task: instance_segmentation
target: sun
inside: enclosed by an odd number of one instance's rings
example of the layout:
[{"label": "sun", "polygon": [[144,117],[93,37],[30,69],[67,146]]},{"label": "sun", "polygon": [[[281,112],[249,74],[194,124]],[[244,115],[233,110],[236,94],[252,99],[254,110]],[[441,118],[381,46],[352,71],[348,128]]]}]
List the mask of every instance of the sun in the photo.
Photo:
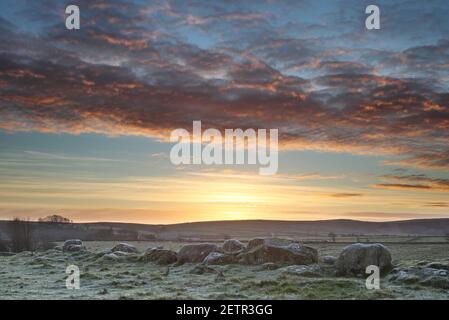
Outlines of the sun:
[{"label": "sun", "polygon": [[211,194],[207,196],[206,202],[214,202],[233,203],[255,203],[260,202],[260,200],[257,196],[248,194],[242,194],[230,193],[224,192],[226,193],[221,193]]},{"label": "sun", "polygon": [[247,219],[247,213],[240,211],[224,211],[222,217],[226,220],[240,220]]}]

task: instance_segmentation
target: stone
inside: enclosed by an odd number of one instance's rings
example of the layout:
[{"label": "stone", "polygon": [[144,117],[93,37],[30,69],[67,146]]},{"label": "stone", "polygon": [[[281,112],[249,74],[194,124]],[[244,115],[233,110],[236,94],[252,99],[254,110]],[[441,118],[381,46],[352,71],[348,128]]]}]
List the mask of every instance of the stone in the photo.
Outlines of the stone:
[{"label": "stone", "polygon": [[285,267],[280,269],[282,271],[287,273],[292,274],[308,277],[317,277],[321,276],[322,269],[321,268],[318,264],[312,264],[310,265],[298,265],[300,266],[294,265]]},{"label": "stone", "polygon": [[247,247],[247,250],[238,255],[239,262],[245,264],[263,264],[269,262],[277,263],[283,265],[301,265],[317,263],[318,261],[318,253],[316,249],[302,245],[294,241],[282,239],[265,239],[262,241],[259,239],[252,239]]},{"label": "stone", "polygon": [[236,258],[235,256],[217,252],[212,252],[202,261],[205,263],[211,265],[220,265],[231,264],[236,262]]},{"label": "stone", "polygon": [[62,247],[63,252],[78,252],[84,250],[85,250],[85,248],[82,241],[78,239],[71,239],[65,241]]},{"label": "stone", "polygon": [[143,255],[141,260],[149,262],[154,262],[157,264],[162,265],[166,265],[171,264],[177,262],[177,253],[174,251],[166,249],[153,248],[149,248]]},{"label": "stone", "polygon": [[119,251],[129,253],[138,253],[138,251],[136,247],[130,244],[124,243],[119,243],[111,249],[112,252],[116,252]]},{"label": "stone", "polygon": [[[449,272],[445,269],[437,269],[428,267],[424,267],[421,265],[416,264],[415,266],[406,267],[393,269],[388,279],[394,283],[409,284],[418,284],[439,289],[449,289]],[[433,266],[437,266],[436,262]]]},{"label": "stone", "polygon": [[229,239],[224,242],[222,248],[225,253],[238,253],[245,249],[245,245],[243,243],[238,240],[234,239]]},{"label": "stone", "polygon": [[212,252],[219,252],[221,251],[218,245],[214,244],[209,244],[194,244],[186,245],[181,248],[178,253],[178,262],[182,263],[197,262],[201,262]]},{"label": "stone", "polygon": [[119,261],[120,259],[120,258],[117,254],[113,253],[108,253],[104,255],[101,258],[102,260],[107,261]]},{"label": "stone", "polygon": [[328,256],[330,255],[322,257],[322,262],[325,264],[330,265],[334,265],[337,259],[336,257],[332,256]]},{"label": "stone", "polygon": [[381,274],[387,274],[392,268],[392,260],[390,251],[384,245],[376,243],[372,244],[365,244],[357,243],[345,247],[335,262],[335,266],[337,270],[337,275],[342,276],[342,275],[355,276],[366,276],[366,267],[370,265],[374,265],[379,267]]},{"label": "stone", "polygon": [[272,262],[268,262],[263,264],[262,264],[260,269],[263,270],[275,270],[281,267],[277,264]]},{"label": "stone", "polygon": [[256,238],[249,240],[249,242],[247,244],[247,250],[250,250],[256,247],[264,244],[265,243],[265,239],[263,238]]}]

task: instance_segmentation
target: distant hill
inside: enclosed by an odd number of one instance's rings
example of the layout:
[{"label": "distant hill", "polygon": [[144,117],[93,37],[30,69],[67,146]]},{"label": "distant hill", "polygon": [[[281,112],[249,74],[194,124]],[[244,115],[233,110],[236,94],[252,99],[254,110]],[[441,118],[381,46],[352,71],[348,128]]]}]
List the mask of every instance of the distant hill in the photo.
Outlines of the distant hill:
[{"label": "distant hill", "polygon": [[[60,241],[72,238],[76,238],[99,241],[104,240],[183,240],[190,241],[219,240],[232,237],[246,239],[259,236],[314,237],[326,236],[330,233],[341,235],[385,235],[408,236],[442,236],[449,235],[449,219],[420,219],[416,220],[409,220],[389,222],[371,222],[352,220],[288,221],[261,220],[221,221],[187,223],[163,225],[101,222],[95,223],[62,223],[34,222],[35,232],[43,238],[53,241]],[[0,239],[6,239],[9,221],[0,221]]]}]

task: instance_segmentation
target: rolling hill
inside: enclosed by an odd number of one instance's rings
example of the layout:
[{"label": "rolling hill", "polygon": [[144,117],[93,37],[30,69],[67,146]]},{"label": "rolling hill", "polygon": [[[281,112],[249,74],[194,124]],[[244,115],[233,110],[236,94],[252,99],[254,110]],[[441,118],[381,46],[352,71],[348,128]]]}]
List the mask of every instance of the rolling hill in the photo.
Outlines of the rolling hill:
[{"label": "rolling hill", "polygon": [[[417,220],[410,220],[387,222],[371,222],[352,220],[288,221],[259,220],[223,221],[199,222],[159,225],[104,222],[90,223],[56,223],[32,222],[34,232],[42,238],[52,241],[61,241],[71,238],[79,238],[85,240],[181,240],[190,241],[219,240],[232,237],[243,239],[261,236],[271,236],[302,237],[306,238],[327,236],[330,232],[339,235],[381,235],[404,236],[442,236],[449,235],[449,219],[419,219]],[[0,239],[7,239],[8,230],[12,221],[0,221]]]}]

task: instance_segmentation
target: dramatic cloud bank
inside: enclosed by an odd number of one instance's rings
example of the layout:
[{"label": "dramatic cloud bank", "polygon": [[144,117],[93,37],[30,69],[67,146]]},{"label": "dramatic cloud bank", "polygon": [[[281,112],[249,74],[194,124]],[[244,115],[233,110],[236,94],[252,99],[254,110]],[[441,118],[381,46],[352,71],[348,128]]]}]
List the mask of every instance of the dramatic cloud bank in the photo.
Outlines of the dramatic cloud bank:
[{"label": "dramatic cloud bank", "polygon": [[[193,120],[202,120],[204,125],[216,128],[279,128],[280,143],[284,148],[387,155],[393,156],[387,164],[428,168],[449,169],[449,19],[449,8],[445,1],[418,2],[413,0],[400,5],[380,4],[384,24],[377,34],[364,29],[364,3],[360,1],[337,1],[329,8],[311,1],[269,1],[253,4],[236,1],[213,2],[205,1],[103,1],[78,1],[81,11],[81,30],[69,31],[64,28],[64,6],[58,1],[38,1],[17,12],[17,19],[0,18],[0,128],[10,131],[66,132],[76,134],[90,132],[112,135],[143,135],[165,140],[174,128],[191,127]],[[449,190],[447,181],[435,181],[419,176],[394,176],[395,182],[382,184],[377,187]],[[333,197],[356,197],[361,195],[341,193]],[[308,23],[305,14],[315,16],[314,23]]]}]

